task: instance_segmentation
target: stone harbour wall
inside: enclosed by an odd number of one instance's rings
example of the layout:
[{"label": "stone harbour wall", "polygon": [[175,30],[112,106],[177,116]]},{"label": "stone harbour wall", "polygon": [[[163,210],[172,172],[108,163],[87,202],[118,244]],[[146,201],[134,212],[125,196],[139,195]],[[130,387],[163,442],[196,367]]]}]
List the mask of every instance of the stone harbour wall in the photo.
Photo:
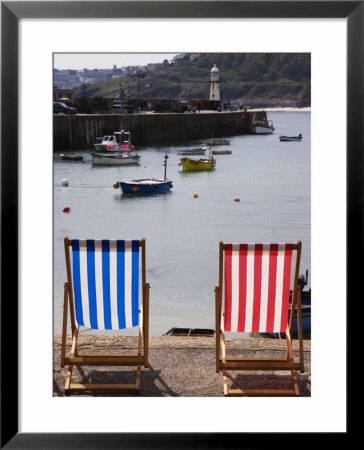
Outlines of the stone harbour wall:
[{"label": "stone harbour wall", "polygon": [[81,149],[92,149],[97,137],[101,137],[123,129],[130,131],[133,145],[167,144],[186,140],[205,139],[212,137],[219,137],[239,135],[249,133],[253,119],[260,120],[266,118],[266,111],[247,111],[222,112],[208,111],[203,111],[195,113],[175,113],[171,114],[161,113],[115,114],[78,114],[71,116],[62,114],[54,115],[53,122],[53,151]]}]

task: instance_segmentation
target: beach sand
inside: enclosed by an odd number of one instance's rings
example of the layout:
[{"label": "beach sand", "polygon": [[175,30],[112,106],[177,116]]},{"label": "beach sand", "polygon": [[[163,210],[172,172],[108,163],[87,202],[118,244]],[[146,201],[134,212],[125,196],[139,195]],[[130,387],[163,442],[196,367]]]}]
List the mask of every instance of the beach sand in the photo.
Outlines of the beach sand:
[{"label": "beach sand", "polygon": [[275,108],[273,107],[271,108],[265,108],[264,110],[268,112],[273,112],[271,111],[278,112],[311,112],[311,107],[295,108],[297,107],[279,107]]},{"label": "beach sand", "polygon": [[[144,397],[223,397],[222,373],[216,373],[215,344],[215,337],[190,337],[163,336],[149,338],[149,368],[142,368],[140,392],[138,395]],[[292,388],[290,372],[260,372],[250,371],[248,372],[229,372],[228,384],[252,389],[257,388]],[[227,340],[227,346],[231,349],[232,355],[240,356],[279,357],[285,357],[285,341],[278,339],[249,338],[241,340]],[[115,383],[129,383],[134,382],[135,372],[134,368],[108,367],[84,367],[80,368],[74,367],[72,382]],[[78,347],[80,351],[90,353],[101,351],[105,353],[120,352],[137,347],[137,337],[103,337],[91,335],[80,335]],[[54,383],[53,396],[64,396],[64,390],[67,368],[60,368],[60,362],[61,336],[54,336]],[[305,374],[297,373],[300,395],[307,397],[311,396],[311,340],[304,340]],[[136,396],[133,392],[126,393],[84,392],[71,394],[78,396]],[[297,356],[297,341],[294,341],[294,355]],[[71,342],[68,338],[67,346],[68,352]]]}]

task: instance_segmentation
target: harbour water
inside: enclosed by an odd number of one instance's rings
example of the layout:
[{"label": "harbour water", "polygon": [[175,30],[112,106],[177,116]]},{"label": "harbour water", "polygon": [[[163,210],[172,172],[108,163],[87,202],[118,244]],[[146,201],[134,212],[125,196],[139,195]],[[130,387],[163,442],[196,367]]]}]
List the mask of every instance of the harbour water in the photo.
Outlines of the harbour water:
[{"label": "harbour water", "polygon": [[[63,285],[66,280],[63,240],[64,236],[83,239],[133,239],[146,238],[147,280],[150,284],[150,336],[161,335],[173,327],[214,328],[214,288],[218,282],[218,241],[231,242],[289,242],[302,241],[301,274],[309,269],[309,289],[311,266],[310,230],[311,186],[310,166],[311,112],[268,112],[268,119],[273,121],[275,132],[271,135],[243,135],[230,137],[232,154],[216,155],[216,169],[210,172],[185,173],[178,164],[181,157],[176,150],[198,142],[136,148],[141,157],[139,165],[121,166],[92,166],[89,151],[71,152],[84,155],[84,162],[61,161],[60,152],[54,153],[54,328],[54,334],[60,334],[63,310]],[[164,176],[164,154],[168,153],[167,177],[173,179],[173,188],[170,192],[153,196],[125,196],[113,187],[114,182],[124,179]],[[279,135],[299,135],[303,136],[302,142],[280,142]],[[68,186],[62,186],[62,179],[68,179]],[[71,208],[69,213],[62,212],[65,206]]]}]

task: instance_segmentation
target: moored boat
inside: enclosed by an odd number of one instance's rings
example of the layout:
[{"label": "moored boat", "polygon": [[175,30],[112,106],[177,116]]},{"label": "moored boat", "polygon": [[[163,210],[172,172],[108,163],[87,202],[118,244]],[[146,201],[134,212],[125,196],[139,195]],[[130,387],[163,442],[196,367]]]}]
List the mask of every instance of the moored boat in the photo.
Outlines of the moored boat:
[{"label": "moored boat", "polygon": [[152,194],[159,193],[167,191],[173,187],[172,180],[160,178],[154,177],[156,178],[150,178],[130,180],[120,181],[119,186],[124,194]]},{"label": "moored boat", "polygon": [[202,171],[211,170],[215,168],[216,162],[211,153],[211,147],[210,149],[209,156],[206,158],[201,158],[197,159],[186,156],[180,159],[179,166],[182,166],[184,172],[185,171]]},{"label": "moored boat", "polygon": [[230,154],[233,152],[230,150],[212,150],[212,154]]},{"label": "moored boat", "polygon": [[250,130],[252,134],[272,134],[275,129],[271,120],[263,119],[265,120],[256,120],[254,115]]},{"label": "moored boat", "polygon": [[127,180],[123,180],[114,184],[113,187],[117,189],[120,187],[124,195],[125,194],[134,194],[138,195],[143,194],[155,194],[165,192],[170,190],[173,186],[172,181],[166,177],[166,172],[168,155],[166,153],[164,163],[165,170],[164,174],[164,178],[156,178],[158,177],[148,178]]},{"label": "moored boat", "polygon": [[285,136],[283,135],[279,137],[280,141],[301,141],[302,139],[302,134],[297,135],[299,136]]},{"label": "moored boat", "polygon": [[79,155],[73,155],[61,154],[60,157],[62,160],[71,161],[83,161],[83,156]]},{"label": "moored boat", "polygon": [[208,145],[230,145],[230,139],[224,139],[213,138],[205,140],[205,143]]},{"label": "moored boat", "polygon": [[195,154],[200,155],[204,155],[206,151],[209,148],[206,146],[197,146],[199,147],[194,147],[178,149],[177,152],[177,154],[182,155],[193,155]]},{"label": "moored boat", "polygon": [[216,162],[215,160],[212,156],[208,158],[203,158],[197,159],[186,157],[181,158],[180,162],[178,164],[182,166],[184,171],[202,171],[211,170],[215,168]]},{"label": "moored boat", "polygon": [[92,165],[117,165],[132,164],[136,164],[140,161],[140,156],[135,153],[129,152],[130,153],[125,152],[113,153],[91,153],[92,159]]},{"label": "moored boat", "polygon": [[124,151],[129,152],[135,149],[131,142],[131,133],[122,129],[121,131],[115,132],[111,135],[105,135],[100,142],[100,138],[97,138],[97,142],[94,144],[94,148],[96,151],[119,152]]},{"label": "moored boat", "polygon": [[256,134],[272,134],[275,129],[274,128],[272,121],[257,121],[252,124],[251,129],[251,133]]}]

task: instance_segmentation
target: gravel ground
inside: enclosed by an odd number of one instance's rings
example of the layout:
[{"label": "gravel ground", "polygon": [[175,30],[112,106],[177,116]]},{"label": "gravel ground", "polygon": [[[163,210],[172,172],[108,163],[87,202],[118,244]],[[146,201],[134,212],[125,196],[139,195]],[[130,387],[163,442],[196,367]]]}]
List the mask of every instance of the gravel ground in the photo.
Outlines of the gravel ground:
[{"label": "gravel ground", "polygon": [[[216,373],[215,360],[215,337],[187,337],[163,336],[150,338],[149,351],[149,365],[148,369],[142,368],[140,392],[138,396],[149,397],[223,397],[222,373]],[[290,372],[251,371],[241,372],[233,371],[228,374],[228,387],[263,388],[279,388],[286,389],[292,386]],[[228,340],[227,345],[231,350],[231,355],[238,356],[280,357],[285,356],[285,342],[278,339],[249,338],[242,340]],[[129,383],[134,382],[136,372],[132,368],[112,367],[84,367],[74,367],[72,382],[113,383]],[[79,339],[79,352],[96,353],[102,348],[103,353],[123,352],[127,349],[136,349],[136,337],[103,337],[91,335],[81,335]],[[54,343],[54,396],[64,396],[64,387],[67,368],[60,368],[60,350],[61,336],[55,336]],[[311,340],[304,340],[305,374],[297,373],[300,391],[300,396],[311,397]],[[84,396],[134,396],[134,393],[119,393],[96,392],[94,393],[74,393],[71,395]],[[295,340],[293,350],[297,356],[297,344]],[[70,340],[68,340],[68,350],[70,347]]]}]

